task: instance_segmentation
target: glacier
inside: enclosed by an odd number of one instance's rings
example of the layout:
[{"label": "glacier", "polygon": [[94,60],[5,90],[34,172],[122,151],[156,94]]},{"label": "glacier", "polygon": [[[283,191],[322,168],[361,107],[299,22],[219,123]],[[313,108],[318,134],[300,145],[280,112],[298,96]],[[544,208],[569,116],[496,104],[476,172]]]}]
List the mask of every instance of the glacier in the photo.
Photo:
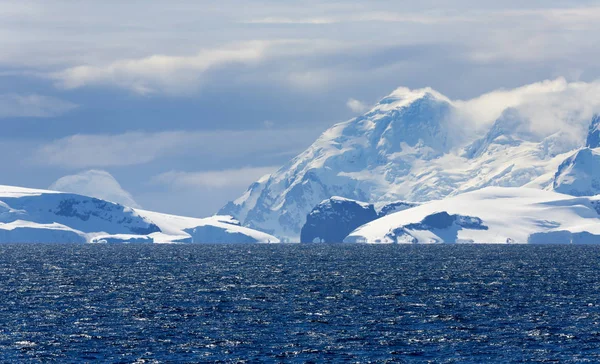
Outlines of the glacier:
[{"label": "glacier", "polygon": [[280,240],[268,234],[241,226],[239,222],[230,216],[215,216],[201,219],[171,215],[137,209],[93,197],[47,190],[41,190],[9,186],[0,186],[0,243],[278,243]]},{"label": "glacier", "polygon": [[[488,187],[523,187],[566,192],[567,182],[582,167],[581,158],[574,158],[575,167],[567,168],[563,165],[585,145],[591,150],[597,148],[600,119],[587,110],[556,116],[564,119],[564,125],[556,126],[552,123],[536,120],[531,112],[531,105],[514,105],[501,109],[488,124],[478,122],[477,117],[470,116],[464,102],[452,100],[430,88],[414,90],[399,88],[381,100],[370,110],[361,116],[335,125],[326,131],[309,147],[275,172],[253,183],[241,197],[223,207],[218,214],[232,215],[245,226],[270,233],[286,241],[298,241],[307,217],[318,204],[334,196],[370,203],[380,207],[394,201],[403,201],[410,206],[454,196]],[[584,193],[595,193],[597,177],[588,175],[588,181],[579,184],[591,187]],[[558,83],[554,88],[569,87]]]},{"label": "glacier", "polygon": [[386,244],[395,243],[418,243],[422,244],[443,243],[475,243],[584,244],[600,244],[600,196],[590,197],[577,197],[539,189],[525,188],[488,187],[437,201],[429,202],[417,207],[388,215],[360,227],[346,237],[343,242],[354,243]]}]

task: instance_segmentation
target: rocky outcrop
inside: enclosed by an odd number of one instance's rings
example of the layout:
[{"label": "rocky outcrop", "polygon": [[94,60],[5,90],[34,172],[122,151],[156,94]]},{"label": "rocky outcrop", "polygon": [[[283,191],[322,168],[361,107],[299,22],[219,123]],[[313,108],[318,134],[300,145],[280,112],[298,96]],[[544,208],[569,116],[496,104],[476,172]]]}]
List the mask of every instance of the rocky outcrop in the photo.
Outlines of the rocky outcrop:
[{"label": "rocky outcrop", "polygon": [[307,220],[301,231],[301,243],[341,243],[347,235],[357,228],[367,223],[377,219],[378,215],[375,210],[373,205],[339,197],[334,197],[325,200],[316,206],[307,217]]}]

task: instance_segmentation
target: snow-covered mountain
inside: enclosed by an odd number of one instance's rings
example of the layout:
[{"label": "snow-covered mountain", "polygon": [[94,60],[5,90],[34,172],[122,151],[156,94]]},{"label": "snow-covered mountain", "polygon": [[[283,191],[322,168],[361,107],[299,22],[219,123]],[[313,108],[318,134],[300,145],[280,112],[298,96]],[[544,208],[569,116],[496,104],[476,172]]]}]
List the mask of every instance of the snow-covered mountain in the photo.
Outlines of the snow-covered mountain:
[{"label": "snow-covered mountain", "polygon": [[344,241],[352,243],[516,243],[571,244],[600,244],[600,196],[592,197],[576,197],[543,190],[528,188],[514,188],[488,187],[483,189],[444,199],[427,203],[411,209],[389,215],[362,226],[351,233]]},{"label": "snow-covered mountain", "polygon": [[262,230],[291,241],[297,241],[307,216],[316,205],[332,196],[337,196],[372,203],[379,207],[393,201],[424,202],[456,195],[490,186],[517,187],[525,186],[541,189],[552,189],[559,166],[585,144],[588,129],[588,143],[595,143],[599,120],[590,126],[591,115],[574,113],[564,123],[573,126],[566,128],[554,125],[548,121],[542,128],[535,125],[529,107],[507,107],[499,112],[489,127],[482,128],[474,116],[466,116],[465,103],[453,101],[430,88],[415,90],[400,88],[382,100],[364,115],[333,126],[307,149],[270,176],[266,176],[253,184],[242,197],[226,205],[219,213],[235,216],[246,226]]},{"label": "snow-covered mountain", "polygon": [[357,228],[365,224],[384,216],[418,206],[418,204],[404,201],[396,201],[382,206],[378,213],[373,204],[366,203],[337,196],[334,196],[321,202],[308,214],[305,225],[301,228],[300,243],[311,243],[315,242],[328,243],[341,243],[348,234]]},{"label": "snow-covered mountain", "polygon": [[7,186],[0,186],[0,243],[93,243],[104,242],[108,243],[133,242],[158,243],[248,243],[256,242],[267,243],[278,243],[278,239],[270,235],[240,226],[239,222],[229,216],[218,216],[202,219],[176,216],[130,208],[100,199],[74,194]]},{"label": "snow-covered mountain", "polygon": [[593,149],[589,148],[582,148],[562,163],[559,167],[554,179],[552,188],[558,192],[576,196],[592,196],[600,194],[600,148]]},{"label": "snow-covered mountain", "polygon": [[590,126],[586,142],[586,147],[591,148],[599,148],[600,146],[600,115],[595,115]]}]

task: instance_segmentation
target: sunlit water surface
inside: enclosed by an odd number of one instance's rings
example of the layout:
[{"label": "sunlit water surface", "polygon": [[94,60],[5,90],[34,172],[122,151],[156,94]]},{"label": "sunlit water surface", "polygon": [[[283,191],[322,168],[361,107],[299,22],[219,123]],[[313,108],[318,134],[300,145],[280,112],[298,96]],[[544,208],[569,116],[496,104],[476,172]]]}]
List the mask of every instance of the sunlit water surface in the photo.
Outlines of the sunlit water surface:
[{"label": "sunlit water surface", "polygon": [[52,245],[0,245],[0,359],[4,362],[68,362],[91,361],[116,362],[230,362],[245,361],[324,362],[518,362],[529,361],[600,362],[600,246],[425,246],[295,245],[275,246],[197,245],[163,246],[141,245],[96,246]]}]

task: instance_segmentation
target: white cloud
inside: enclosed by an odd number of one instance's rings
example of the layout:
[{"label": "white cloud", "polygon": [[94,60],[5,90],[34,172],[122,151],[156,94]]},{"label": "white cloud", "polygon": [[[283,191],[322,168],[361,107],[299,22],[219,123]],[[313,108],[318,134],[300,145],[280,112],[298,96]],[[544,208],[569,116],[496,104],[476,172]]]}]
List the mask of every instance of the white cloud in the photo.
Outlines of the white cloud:
[{"label": "white cloud", "polygon": [[472,99],[465,101],[455,101],[467,118],[474,119],[478,124],[486,125],[496,120],[505,109],[509,107],[515,107],[522,104],[527,100],[537,96],[564,91],[568,86],[568,82],[563,78],[559,78],[554,80],[547,80],[527,85],[513,89],[501,89],[492,91]]},{"label": "white cloud", "polygon": [[297,17],[275,16],[246,20],[242,22],[252,24],[278,24],[282,25],[289,24],[320,25],[331,24],[368,22],[387,23],[406,23],[433,24],[457,22],[470,22],[477,21],[476,17],[463,16],[454,14],[443,14],[439,15],[433,14],[427,14],[427,12],[412,13],[386,12],[382,11],[380,12],[374,11],[366,12],[362,10],[358,12],[350,12],[342,15],[338,15],[310,17]]},{"label": "white cloud", "polygon": [[356,113],[360,113],[365,112],[368,108],[368,106],[364,103],[358,100],[351,98],[347,101],[346,105],[350,110]]},{"label": "white cloud", "polygon": [[402,11],[392,10],[387,3],[385,9],[375,10],[375,6],[370,10],[359,7],[342,11],[336,9],[328,15],[302,15],[298,16],[290,15],[277,15],[251,19],[241,21],[248,24],[283,25],[287,24],[310,25],[338,24],[343,23],[413,23],[427,25],[455,23],[487,23],[501,19],[510,20],[528,18],[537,18],[558,24],[576,26],[586,22],[596,22],[600,13],[600,7],[594,6],[556,7],[513,9],[507,7],[491,9],[479,8],[470,4],[467,8],[460,10],[454,3],[452,9],[441,7],[408,11],[404,8]]},{"label": "white cloud", "polygon": [[254,67],[246,74],[246,79],[261,66],[262,78],[268,78],[297,88],[310,89],[321,87],[329,82],[330,69],[318,69],[302,62],[301,57],[312,57],[350,48],[352,45],[339,42],[317,39],[277,39],[273,40],[257,40],[234,43],[227,46],[204,49],[192,56],[181,56],[158,54],[145,57],[117,60],[105,65],[82,65],[68,68],[45,76],[54,80],[57,87],[67,89],[74,89],[88,86],[109,85],[126,89],[142,95],[157,93],[181,94],[197,91],[211,72],[226,66],[236,66],[238,71],[248,67]]},{"label": "white cloud", "polygon": [[316,24],[331,24],[339,22],[339,20],[334,18],[315,17],[313,18],[301,18],[279,17],[268,17],[264,18],[246,20],[242,21],[242,23],[251,24]]},{"label": "white cloud", "polygon": [[181,142],[186,143],[189,136],[181,132],[145,133],[139,131],[115,135],[90,135],[80,134],[67,137],[41,146],[35,153],[34,158],[37,162],[73,168],[124,166],[146,163],[156,159],[159,155],[172,150]]},{"label": "white cloud", "polygon": [[152,178],[151,183],[156,184],[165,185],[171,188],[181,189],[190,188],[220,188],[245,187],[263,176],[272,173],[279,168],[271,165],[266,167],[248,167],[237,169],[232,169],[211,171],[193,172],[171,171],[156,176]]},{"label": "white cloud", "polygon": [[0,94],[0,118],[23,117],[51,117],[63,114],[76,108],[76,104],[53,97],[34,94],[25,95],[15,94]]},{"label": "white cloud", "polygon": [[[346,86],[355,87],[392,64],[413,61],[398,73],[388,68],[385,78],[399,77],[398,84],[411,78],[413,86],[425,86],[417,82],[451,82],[453,68],[465,67],[464,78],[481,71],[482,65],[496,72],[495,63],[502,62],[502,70],[514,70],[511,81],[522,79],[525,68],[521,63],[531,66],[540,65],[540,77],[554,77],[576,69],[588,76],[597,74],[598,43],[600,7],[551,1],[515,7],[513,3],[496,5],[465,1],[448,6],[441,1],[426,5],[415,3],[390,4],[381,1],[330,3],[317,1],[307,5],[292,1],[255,8],[223,4],[208,6],[192,3],[173,8],[155,1],[144,10],[131,4],[122,5],[117,15],[109,5],[90,2],[76,6],[60,0],[51,7],[35,0],[35,15],[0,18],[5,26],[0,31],[0,39],[4,39],[0,63],[21,70],[24,66],[54,79],[56,85],[69,89],[90,86],[117,86],[140,94],[159,93],[192,93],[203,87],[219,86],[224,82],[248,81],[258,83],[283,83],[288,87],[313,91]],[[415,54],[420,50],[400,52],[394,51],[406,45],[436,48],[439,54]],[[224,80],[215,71],[231,67]],[[423,69],[431,69],[436,75],[422,75]],[[475,88],[466,82],[453,88]],[[344,44],[343,48],[334,49],[330,44]],[[307,26],[280,26],[286,24],[303,24]],[[381,84],[380,80],[370,80],[374,84]],[[56,31],[64,27],[70,32]]]},{"label": "white cloud", "polygon": [[263,41],[252,41],[227,47],[214,49],[205,49],[192,56],[180,56],[154,55],[144,58],[119,60],[105,66],[79,66],[70,68],[52,75],[57,81],[59,86],[70,89],[91,85],[114,84],[142,94],[154,92],[160,89],[169,89],[176,92],[182,88],[194,87],[199,81],[203,73],[212,68],[228,64],[247,64],[260,60],[271,43]]},{"label": "white cloud", "polygon": [[141,207],[135,201],[130,193],[124,190],[115,178],[108,172],[100,170],[89,170],[77,174],[65,176],[54,182],[49,188],[51,190],[60,191],[94,197],[121,204],[125,206],[137,208]]},{"label": "white cloud", "polygon": [[[495,120],[499,118],[503,111],[509,108],[515,109],[523,120],[523,127],[542,138],[558,132],[563,132],[563,138],[569,138],[574,145],[580,144],[585,137],[591,119],[594,114],[600,113],[600,81],[590,82],[568,82],[563,78],[535,83],[513,89],[503,89],[490,92],[469,100],[453,102],[459,111],[456,120],[462,122],[460,126],[466,134],[471,126],[480,131],[486,131]],[[471,121],[470,125],[464,123]]]},{"label": "white cloud", "polygon": [[280,153],[284,151],[298,151],[308,145],[316,135],[316,131],[303,129],[234,131],[170,131],[150,133],[146,132],[131,132],[120,134],[80,134],[62,138],[40,146],[33,154],[32,161],[38,164],[46,164],[70,168],[93,168],[115,166],[127,166],[147,163],[162,157],[178,155],[192,155],[199,158],[247,157],[248,153],[254,154],[267,152]]},{"label": "white cloud", "polygon": [[302,70],[290,70],[286,76],[288,84],[295,88],[309,91],[325,87],[333,81],[334,72],[328,69],[306,69]]}]

